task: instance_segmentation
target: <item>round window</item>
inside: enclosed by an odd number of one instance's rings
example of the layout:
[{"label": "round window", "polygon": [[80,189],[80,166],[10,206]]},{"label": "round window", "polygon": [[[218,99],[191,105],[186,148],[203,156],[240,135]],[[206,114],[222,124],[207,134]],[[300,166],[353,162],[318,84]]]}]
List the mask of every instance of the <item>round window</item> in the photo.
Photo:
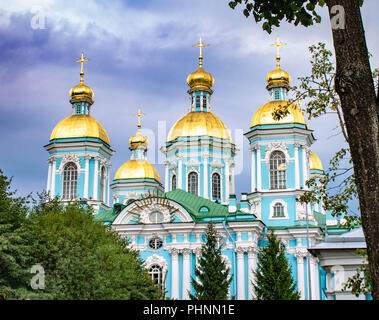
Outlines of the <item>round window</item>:
[{"label": "round window", "polygon": [[154,211],[149,214],[149,219],[151,223],[159,223],[163,222],[163,214],[161,212],[157,211]]},{"label": "round window", "polygon": [[163,246],[163,242],[162,239],[158,238],[159,237],[155,237],[150,239],[148,244],[151,249],[156,249],[154,250],[161,248]]}]

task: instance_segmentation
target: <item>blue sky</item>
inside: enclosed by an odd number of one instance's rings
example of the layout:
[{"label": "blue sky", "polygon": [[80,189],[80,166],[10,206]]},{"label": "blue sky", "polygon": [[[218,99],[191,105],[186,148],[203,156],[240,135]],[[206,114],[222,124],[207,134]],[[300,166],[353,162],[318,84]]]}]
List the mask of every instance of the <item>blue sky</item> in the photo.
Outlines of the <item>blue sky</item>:
[{"label": "blue sky", "polygon": [[[229,128],[240,152],[237,160],[240,164],[236,178],[236,194],[249,190],[249,154],[247,140],[240,134],[248,130],[254,112],[268,100],[265,77],[275,66],[275,49],[270,46],[278,35],[287,45],[281,51],[283,69],[289,72],[294,86],[298,77],[308,74],[310,69],[308,47],[321,41],[333,50],[330,26],[326,8],[318,10],[324,19],[321,24],[307,28],[294,26],[284,23],[270,35],[251,19],[244,18],[240,9],[230,10],[227,0],[197,0],[101,1],[15,0],[0,3],[0,112],[0,166],[8,176],[13,176],[13,183],[20,195],[43,190],[46,186],[47,170],[47,153],[44,148],[55,125],[70,114],[69,90],[78,83],[80,67],[74,60],[79,59],[82,50],[91,61],[85,64],[85,81],[95,92],[92,114],[107,130],[113,148],[116,152],[112,159],[112,177],[120,166],[129,159],[128,140],[136,131],[136,120],[133,116],[139,107],[147,114],[142,123],[150,143],[149,160],[156,164],[163,180],[164,172],[159,148],[172,125],[187,112],[189,103],[186,76],[197,68],[198,49],[192,48],[201,35],[210,46],[204,49],[204,68],[215,77],[214,93],[212,97],[213,110]],[[337,123],[334,115],[307,122],[317,140],[312,148],[326,167],[332,155],[343,144],[342,136],[335,136]],[[379,65],[379,45],[377,16],[379,1],[366,1],[362,11],[369,51],[373,54],[371,61],[373,68]],[[32,25],[37,12],[43,12],[45,29],[33,29]]]}]

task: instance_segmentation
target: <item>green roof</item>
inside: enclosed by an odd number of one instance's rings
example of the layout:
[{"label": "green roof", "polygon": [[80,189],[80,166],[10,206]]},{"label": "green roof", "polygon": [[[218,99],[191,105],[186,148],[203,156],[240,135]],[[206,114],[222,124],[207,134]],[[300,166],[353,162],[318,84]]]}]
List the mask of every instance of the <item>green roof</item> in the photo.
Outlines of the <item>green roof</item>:
[{"label": "green roof", "polygon": [[[104,223],[108,223],[112,224],[117,217],[118,215],[126,206],[121,204],[115,204],[112,209],[104,210],[100,210],[95,216],[94,214],[94,219],[95,221],[99,221]],[[116,215],[115,210],[116,206],[122,206]]]},{"label": "green roof", "polygon": [[233,213],[228,213],[228,206],[220,204],[204,198],[182,190],[177,188],[176,190],[170,191],[165,194],[167,198],[176,202],[186,209],[191,216],[194,220],[196,222],[206,221],[211,218],[223,218],[224,220],[226,216],[228,221],[235,220],[241,221],[242,220],[256,220],[256,217],[252,214],[243,212],[239,210]]}]

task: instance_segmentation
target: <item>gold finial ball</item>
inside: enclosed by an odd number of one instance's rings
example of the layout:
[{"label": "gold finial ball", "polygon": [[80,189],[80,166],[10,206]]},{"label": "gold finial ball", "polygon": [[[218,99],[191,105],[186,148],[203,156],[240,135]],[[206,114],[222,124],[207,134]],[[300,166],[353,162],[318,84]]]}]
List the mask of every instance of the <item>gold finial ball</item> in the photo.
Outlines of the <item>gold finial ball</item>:
[{"label": "gold finial ball", "polygon": [[204,88],[211,89],[211,88],[214,84],[214,78],[211,74],[207,72],[200,66],[196,71],[190,74],[187,78],[187,83],[190,87],[192,89],[200,88]]}]

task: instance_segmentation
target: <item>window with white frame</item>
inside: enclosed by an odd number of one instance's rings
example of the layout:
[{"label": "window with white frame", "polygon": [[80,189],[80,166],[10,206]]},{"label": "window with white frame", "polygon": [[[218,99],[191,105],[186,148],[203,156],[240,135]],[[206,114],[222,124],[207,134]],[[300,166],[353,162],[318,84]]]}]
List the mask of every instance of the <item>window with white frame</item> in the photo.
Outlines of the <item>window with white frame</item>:
[{"label": "window with white frame", "polygon": [[217,199],[221,199],[221,178],[219,173],[216,172],[212,174],[212,197],[214,200]]},{"label": "window with white frame", "polygon": [[162,267],[156,264],[155,264],[151,266],[149,270],[149,273],[153,281],[156,285],[161,285],[162,283]]},{"label": "window with white frame", "polygon": [[279,151],[274,151],[270,156],[269,164],[270,170],[270,189],[274,190],[281,189],[285,189],[286,187],[286,167],[285,156],[283,152]]},{"label": "window with white frame", "polygon": [[63,172],[63,189],[62,198],[65,199],[72,199],[77,197],[77,185],[78,173],[76,164],[72,162],[68,162],[64,167]]},{"label": "window with white frame", "polygon": [[207,96],[205,95],[203,95],[203,110],[206,110],[207,106]]},{"label": "window with white frame", "polygon": [[190,172],[188,175],[188,192],[193,194],[198,195],[198,174],[195,172]]},{"label": "window with white frame", "polygon": [[283,204],[282,204],[278,202],[279,203],[275,203],[275,205],[273,207],[273,217],[284,217],[285,215],[284,211],[284,207]]}]

